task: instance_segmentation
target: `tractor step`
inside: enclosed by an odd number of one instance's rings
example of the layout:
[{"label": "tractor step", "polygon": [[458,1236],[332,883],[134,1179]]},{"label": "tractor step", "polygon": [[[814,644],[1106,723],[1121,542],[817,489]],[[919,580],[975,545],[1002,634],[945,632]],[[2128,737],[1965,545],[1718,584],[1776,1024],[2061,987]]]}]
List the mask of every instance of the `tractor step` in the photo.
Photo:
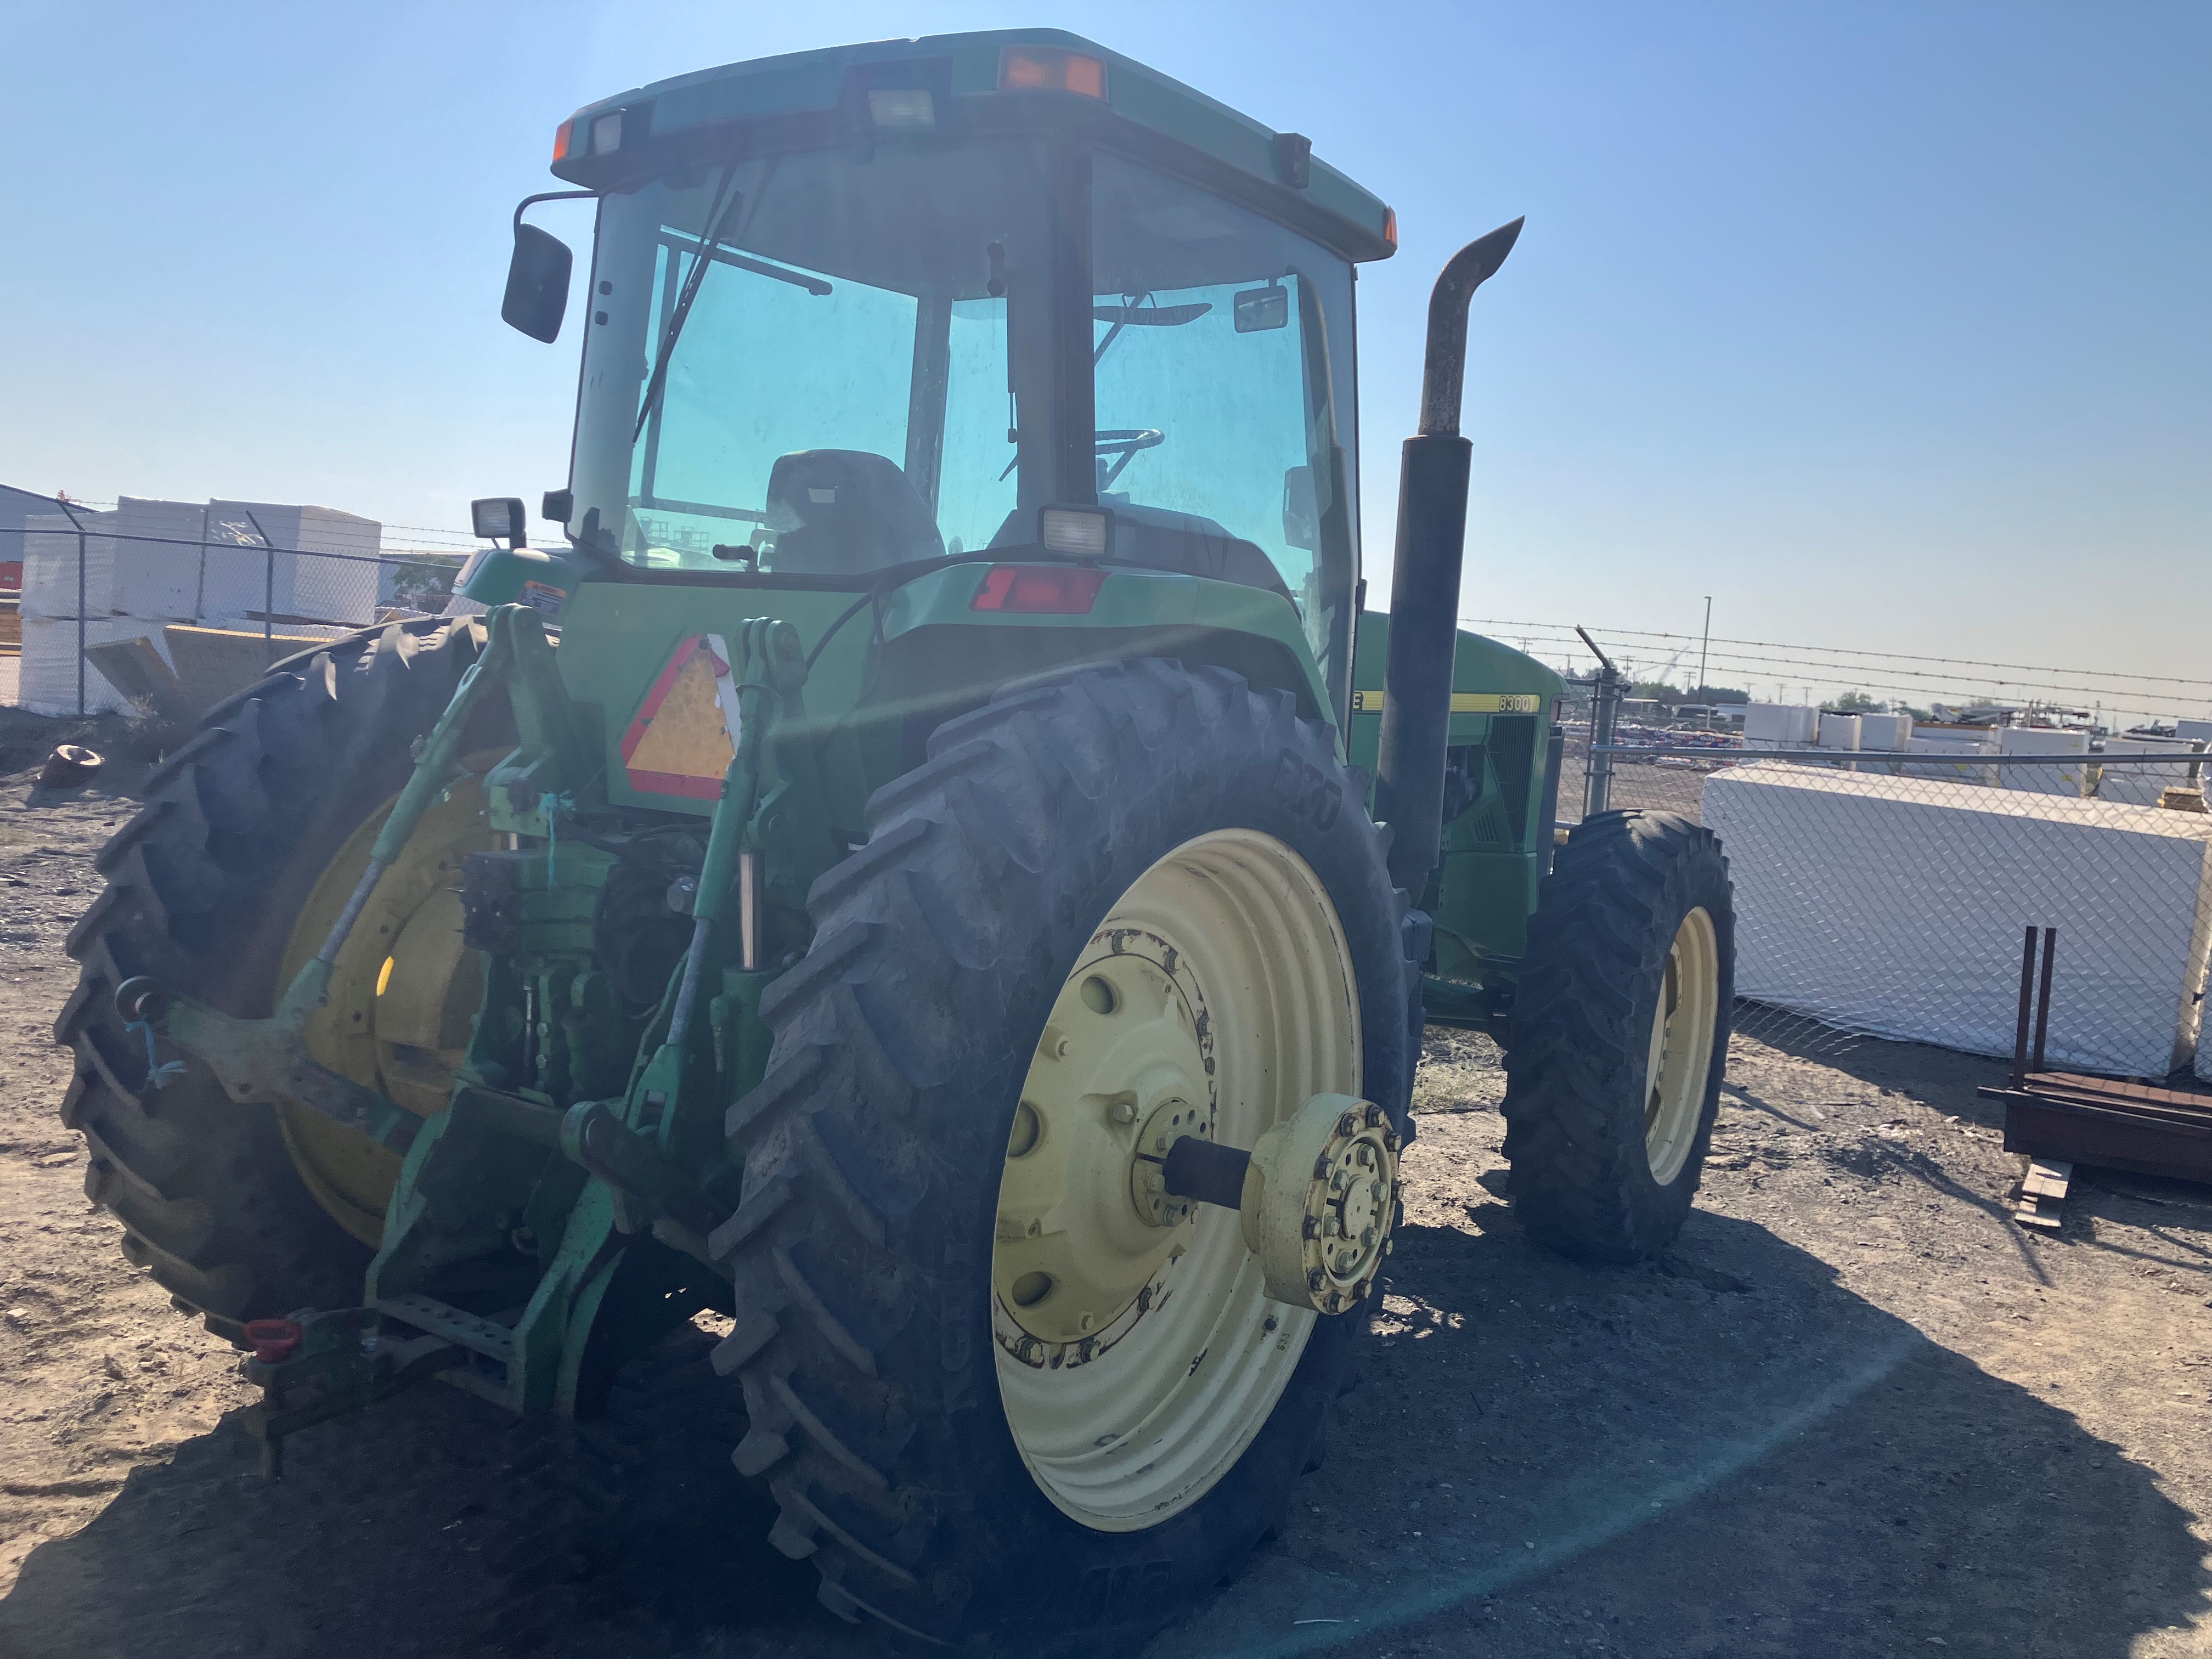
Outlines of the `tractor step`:
[{"label": "tractor step", "polygon": [[380,1297],[374,1305],[386,1316],[504,1365],[512,1362],[514,1340],[513,1328],[496,1321],[467,1312],[411,1291]]}]

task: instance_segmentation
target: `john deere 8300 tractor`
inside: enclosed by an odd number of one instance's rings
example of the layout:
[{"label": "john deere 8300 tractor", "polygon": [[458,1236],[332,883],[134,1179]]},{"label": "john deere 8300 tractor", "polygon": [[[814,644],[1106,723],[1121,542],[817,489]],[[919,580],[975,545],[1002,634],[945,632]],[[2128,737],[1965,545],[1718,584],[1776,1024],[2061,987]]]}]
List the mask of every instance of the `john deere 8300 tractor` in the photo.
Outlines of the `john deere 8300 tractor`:
[{"label": "john deere 8300 tractor", "polygon": [[736,64],[592,104],[558,127],[552,171],[598,214],[588,276],[519,208],[504,317],[538,340],[583,339],[568,483],[545,495],[541,548],[518,500],[482,501],[459,614],[389,623],[292,659],[210,714],[100,860],[109,884],[70,939],[83,977],[57,1030],[76,1055],[64,1116],[92,1145],[91,1194],[122,1219],[128,1254],[248,1357],[270,1464],[289,1433],[434,1377],[526,1415],[589,1417],[621,1369],[684,1326],[711,1327],[736,1468],[774,1494],[774,1546],[817,1564],[828,1608],[952,1644],[1055,1644],[1147,1628],[1225,1575],[1285,1510],[1387,1274],[1424,1016],[1486,1029],[1506,1044],[1512,1192],[1532,1235],[1586,1258],[1626,1261],[1664,1245],[1686,1214],[1714,1116],[1730,1009],[1730,890],[1712,838],[1681,819],[1604,813],[1557,839],[1556,675],[1455,625],[1470,455],[1457,425],[1469,297],[1512,247],[1518,222],[1465,248],[1435,285],[1419,434],[1405,444],[1390,616],[1362,612],[1353,276],[1395,247],[1393,213],[1287,134],[1075,36],[1018,31],[896,41]]}]

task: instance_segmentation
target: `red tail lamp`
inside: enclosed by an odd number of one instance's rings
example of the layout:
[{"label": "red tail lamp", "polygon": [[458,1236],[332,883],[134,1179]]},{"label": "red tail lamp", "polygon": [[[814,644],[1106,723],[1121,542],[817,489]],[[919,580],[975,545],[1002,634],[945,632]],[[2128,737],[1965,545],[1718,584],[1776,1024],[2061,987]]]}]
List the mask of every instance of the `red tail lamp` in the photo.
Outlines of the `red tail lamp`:
[{"label": "red tail lamp", "polygon": [[1022,614],[1085,614],[1091,611],[1107,573],[1094,568],[1053,566],[994,565],[989,568],[970,605],[973,611]]}]

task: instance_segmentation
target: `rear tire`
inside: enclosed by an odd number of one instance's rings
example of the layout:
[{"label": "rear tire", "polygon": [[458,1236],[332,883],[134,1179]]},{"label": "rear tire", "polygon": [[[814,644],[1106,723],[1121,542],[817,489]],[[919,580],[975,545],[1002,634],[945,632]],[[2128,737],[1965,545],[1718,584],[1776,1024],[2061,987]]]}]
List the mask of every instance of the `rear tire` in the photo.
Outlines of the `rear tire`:
[{"label": "rear tire", "polygon": [[358,1303],[368,1252],[319,1205],[298,1174],[271,1107],[234,1103],[203,1061],[184,1055],[182,1072],[154,1086],[144,1032],[128,1030],[112,996],[125,979],[146,975],[240,1017],[269,1013],[287,940],[306,895],[339,846],[412,770],[408,741],[433,724],[482,647],[483,629],[472,620],[441,618],[387,624],[288,661],[204,717],[200,730],[149,777],[144,807],[113,836],[94,861],[108,884],[70,934],[66,949],[82,970],[53,1034],[75,1051],[75,1073],[60,1114],[89,1144],[87,1194],[124,1223],[123,1251],[217,1333],[238,1341],[245,1320]]},{"label": "rear tire", "polygon": [[[1712,832],[1674,814],[1628,811],[1603,813],[1577,826],[1541,887],[1512,1014],[1504,1109],[1513,1201],[1528,1234],[1549,1248],[1578,1259],[1626,1263],[1654,1255],[1670,1245],[1686,1220],[1701,1176],[1723,1079],[1733,996],[1733,909],[1727,862]],[[1690,1021],[1694,1030],[1672,1030],[1673,1020]]]},{"label": "rear tire", "polygon": [[737,1327],[716,1353],[716,1369],[742,1375],[750,1430],[734,1461],[768,1482],[781,1510],[770,1541],[819,1567],[825,1607],[942,1642],[1054,1655],[1131,1646],[1235,1570],[1283,1513],[1368,1319],[1364,1310],[1317,1321],[1263,1425],[1220,1475],[1159,1521],[1096,1530],[1058,1506],[1025,1464],[1002,1399],[992,1269],[1010,1133],[1047,1018],[1102,919],[1164,855],[1227,829],[1255,831],[1292,850],[1323,886],[1340,921],[1358,1004],[1360,1091],[1402,1127],[1416,1052],[1401,917],[1375,830],[1326,726],[1300,719],[1287,693],[1255,691],[1233,673],[1142,659],[1014,692],[935,732],[927,761],[870,801],[871,842],[815,884],[813,948],[762,1000],[775,1042],[764,1080],[731,1110],[729,1131],[745,1163],[741,1207],[714,1239],[735,1272]]}]

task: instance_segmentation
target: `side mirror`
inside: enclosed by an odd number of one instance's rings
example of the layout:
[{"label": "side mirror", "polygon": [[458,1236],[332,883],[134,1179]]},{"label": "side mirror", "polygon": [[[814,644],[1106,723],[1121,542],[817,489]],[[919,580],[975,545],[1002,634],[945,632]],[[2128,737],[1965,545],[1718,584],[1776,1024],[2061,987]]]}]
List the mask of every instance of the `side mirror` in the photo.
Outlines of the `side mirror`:
[{"label": "side mirror", "polygon": [[536,226],[519,225],[501,311],[502,320],[530,337],[549,343],[556,340],[565,313],[573,266],[573,252],[564,243]]},{"label": "side mirror", "polygon": [[1311,551],[1319,549],[1319,507],[1312,470],[1308,465],[1289,468],[1284,475],[1282,519],[1284,541],[1287,546]]}]

